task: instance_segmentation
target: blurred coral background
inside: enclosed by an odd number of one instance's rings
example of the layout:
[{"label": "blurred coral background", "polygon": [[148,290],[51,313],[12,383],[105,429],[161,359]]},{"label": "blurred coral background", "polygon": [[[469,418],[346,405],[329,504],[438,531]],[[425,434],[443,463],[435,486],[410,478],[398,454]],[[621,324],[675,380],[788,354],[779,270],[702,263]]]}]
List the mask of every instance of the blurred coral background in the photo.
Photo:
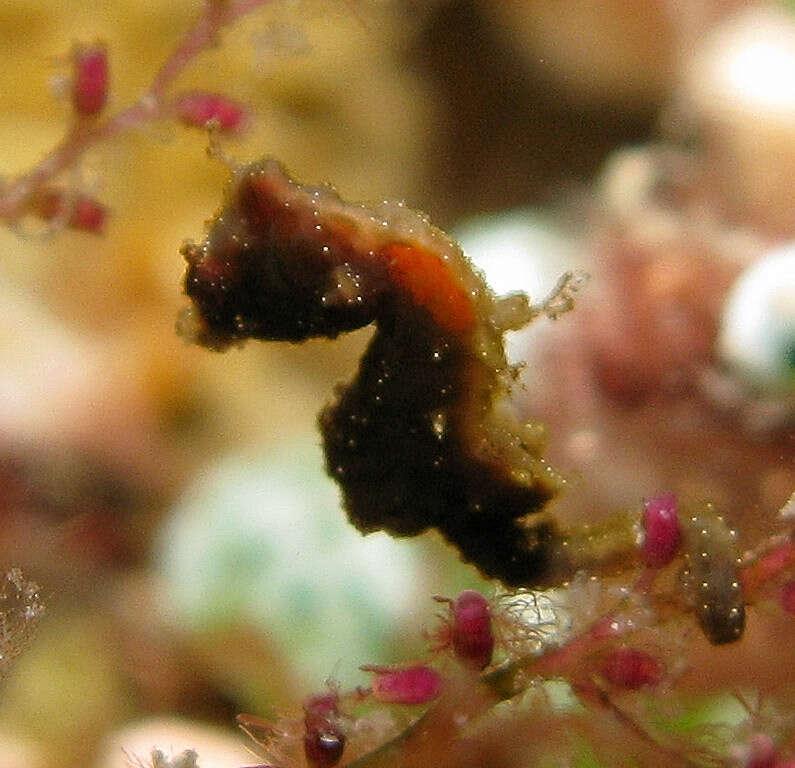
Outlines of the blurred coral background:
[{"label": "blurred coral background", "polygon": [[[715,500],[753,541],[775,530],[777,513],[793,491],[793,296],[781,298],[784,319],[749,345],[779,344],[763,374],[726,339],[725,302],[740,273],[775,252],[784,254],[784,270],[773,281],[791,286],[795,225],[795,25],[791,7],[724,0],[564,0],[282,0],[254,13],[224,33],[220,46],[195,60],[177,86],[221,91],[250,107],[247,130],[221,142],[228,157],[243,161],[274,154],[303,182],[332,182],[346,200],[402,199],[460,238],[500,292],[520,287],[543,296],[565,268],[583,267],[593,278],[573,314],[510,342],[514,356],[531,358],[516,406],[548,424],[550,457],[571,477],[571,491],[556,503],[564,517],[628,510],[659,490]],[[223,162],[208,157],[205,132],[161,121],[99,145],[64,179],[101,200],[111,211],[103,237],[62,230],[46,237],[33,221],[0,233],[0,563],[39,583],[48,610],[31,645],[0,686],[0,766],[124,766],[125,752],[145,755],[153,745],[199,750],[204,768],[256,762],[232,727],[235,713],[292,707],[328,676],[356,685],[358,665],[422,656],[421,628],[433,625],[431,595],[485,585],[434,534],[399,542],[378,534],[364,540],[344,522],[335,487],[324,475],[314,419],[336,383],[350,376],[370,334],[365,330],[329,343],[249,345],[220,356],[183,343],[173,328],[182,306],[182,240],[200,238],[229,174]],[[0,158],[5,179],[27,170],[61,139],[71,117],[63,85],[73,42],[106,42],[111,70],[110,111],[135,101],[199,10],[199,0],[118,0],[88,4],[74,0],[5,0],[0,6]],[[748,45],[743,28],[778,51],[771,93],[742,92],[725,74]],[[792,663],[792,648],[771,650],[771,665]]]}]

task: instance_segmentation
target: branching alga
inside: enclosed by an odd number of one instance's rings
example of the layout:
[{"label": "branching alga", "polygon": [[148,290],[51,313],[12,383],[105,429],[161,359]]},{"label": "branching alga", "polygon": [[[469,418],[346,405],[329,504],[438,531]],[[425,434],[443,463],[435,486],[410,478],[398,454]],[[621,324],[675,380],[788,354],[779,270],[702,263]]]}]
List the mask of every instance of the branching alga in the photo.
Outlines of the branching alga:
[{"label": "branching alga", "polygon": [[74,174],[86,152],[120,135],[157,120],[176,119],[184,124],[200,127],[213,127],[220,131],[233,131],[240,128],[246,117],[245,108],[224,94],[196,91],[175,94],[171,92],[179,77],[201,53],[216,46],[224,29],[272,0],[205,0],[200,14],[156,73],[147,89],[131,104],[113,114],[104,115],[111,77],[107,48],[101,43],[74,46],[71,56],[70,97],[72,104],[72,120],[62,139],[31,170],[4,181],[0,188],[0,222],[19,230],[23,217],[30,215],[51,223],[54,230],[66,227],[96,233],[102,232],[106,216],[105,206],[77,189],[56,181],[66,172]]}]

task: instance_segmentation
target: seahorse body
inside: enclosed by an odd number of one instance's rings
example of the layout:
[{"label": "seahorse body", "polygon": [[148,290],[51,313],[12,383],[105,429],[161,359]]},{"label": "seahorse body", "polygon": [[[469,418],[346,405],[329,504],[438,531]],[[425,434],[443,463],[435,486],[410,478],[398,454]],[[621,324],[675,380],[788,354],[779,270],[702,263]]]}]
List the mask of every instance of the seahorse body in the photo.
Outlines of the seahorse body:
[{"label": "seahorse body", "polygon": [[374,323],[377,329],[354,378],[320,414],[328,470],[341,486],[349,519],[364,533],[380,529],[405,537],[435,527],[460,550],[462,557],[508,585],[534,585],[546,579],[557,536],[553,524],[540,511],[562,482],[541,456],[543,437],[539,429],[518,422],[505,401],[514,373],[505,358],[502,334],[529,321],[531,314],[526,297],[496,298],[454,241],[416,212],[393,202],[370,208],[344,203],[331,188],[300,185],[289,178],[279,163],[269,159],[240,168],[232,179],[222,209],[210,223],[205,242],[182,247],[188,264],[184,287],[194,306],[181,326],[199,343],[218,351],[248,338],[297,341],[316,336],[336,337],[340,333]]}]

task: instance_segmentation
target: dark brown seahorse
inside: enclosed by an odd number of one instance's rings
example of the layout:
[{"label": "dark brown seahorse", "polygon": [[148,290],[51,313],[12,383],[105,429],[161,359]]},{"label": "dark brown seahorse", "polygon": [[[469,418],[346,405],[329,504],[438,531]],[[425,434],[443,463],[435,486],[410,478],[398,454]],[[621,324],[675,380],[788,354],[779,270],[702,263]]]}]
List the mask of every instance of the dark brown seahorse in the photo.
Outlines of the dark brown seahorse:
[{"label": "dark brown seahorse", "polygon": [[420,214],[393,202],[371,208],[344,203],[331,188],[303,186],[291,180],[277,161],[269,159],[237,169],[203,244],[186,243],[182,251],[188,263],[185,286],[194,306],[181,321],[182,332],[200,344],[218,351],[249,338],[298,341],[317,336],[330,337],[375,322],[376,331],[355,378],[320,415],[328,471],[341,486],[349,519],[363,533],[382,529],[399,536],[412,536],[434,526],[459,549],[463,558],[509,585],[531,585],[546,580],[556,536],[553,523],[540,511],[562,482],[542,457],[543,430],[520,422],[512,415],[506,396],[516,371],[505,361],[503,332],[523,325],[533,316],[527,298],[519,293],[498,300],[455,242]]},{"label": "dark brown seahorse", "polygon": [[[579,568],[615,558],[628,562],[637,548],[632,524],[617,526],[618,534],[600,533],[586,525],[562,535],[544,507],[563,482],[542,456],[543,429],[518,421],[511,411],[508,395],[516,373],[504,357],[503,334],[526,324],[536,313],[523,293],[497,298],[452,239],[420,214],[394,202],[371,207],[344,203],[331,188],[301,185],[292,180],[277,161],[269,159],[236,168],[220,210],[211,221],[203,244],[188,243],[181,249],[188,263],[184,287],[193,304],[179,322],[184,335],[216,351],[250,338],[298,342],[316,336],[330,337],[374,323],[376,330],[355,377],[320,414],[327,469],[341,487],[349,520],[363,533],[379,530],[407,537],[434,527],[484,574],[512,586],[541,586],[561,581]],[[708,602],[716,608],[702,624],[713,642],[726,642],[728,634],[710,629],[735,620],[727,612],[737,602],[719,599],[724,580],[711,582]],[[716,555],[713,571],[723,562]]]}]

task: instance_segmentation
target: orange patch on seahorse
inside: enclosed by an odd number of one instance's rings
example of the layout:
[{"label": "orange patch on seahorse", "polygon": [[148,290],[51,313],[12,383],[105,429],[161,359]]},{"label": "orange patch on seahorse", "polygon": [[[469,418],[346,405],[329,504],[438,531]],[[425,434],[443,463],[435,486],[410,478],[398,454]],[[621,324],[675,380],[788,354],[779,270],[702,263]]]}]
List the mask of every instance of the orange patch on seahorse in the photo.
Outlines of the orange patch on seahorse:
[{"label": "orange patch on seahorse", "polygon": [[437,324],[446,330],[456,334],[466,333],[474,328],[476,320],[471,298],[440,257],[432,252],[415,246],[397,243],[386,246],[381,253],[387,261],[391,275],[395,282],[409,293],[414,303],[428,310]]}]

